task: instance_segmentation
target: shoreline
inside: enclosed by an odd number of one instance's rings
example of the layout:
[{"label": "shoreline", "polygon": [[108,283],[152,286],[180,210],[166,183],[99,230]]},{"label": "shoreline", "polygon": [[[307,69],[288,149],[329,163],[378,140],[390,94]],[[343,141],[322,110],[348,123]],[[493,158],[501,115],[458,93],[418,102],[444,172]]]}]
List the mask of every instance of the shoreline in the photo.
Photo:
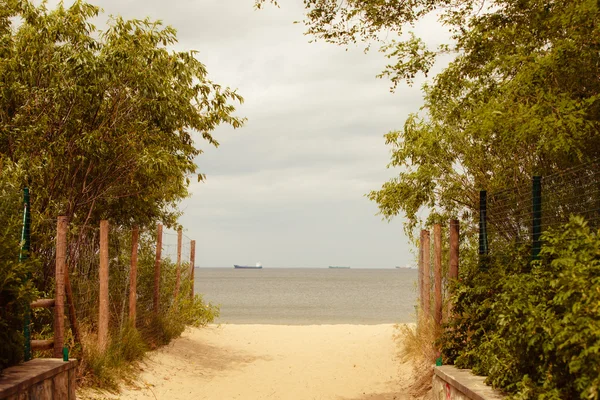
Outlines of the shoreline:
[{"label": "shoreline", "polygon": [[307,399],[366,400],[408,399],[401,393],[410,378],[411,367],[398,361],[397,324],[341,324],[299,325],[257,324],[230,324],[220,323],[201,328],[191,328],[169,345],[149,353],[145,361],[140,364],[141,370],[135,386],[124,387],[122,393],[114,395],[104,393],[97,397],[88,390],[81,390],[81,398],[162,399]]}]

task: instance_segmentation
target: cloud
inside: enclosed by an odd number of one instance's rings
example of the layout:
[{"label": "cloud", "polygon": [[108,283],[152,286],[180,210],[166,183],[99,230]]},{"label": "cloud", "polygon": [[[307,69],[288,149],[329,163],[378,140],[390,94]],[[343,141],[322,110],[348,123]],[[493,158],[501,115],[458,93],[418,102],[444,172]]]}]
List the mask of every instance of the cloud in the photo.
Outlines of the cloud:
[{"label": "cloud", "polygon": [[[208,182],[191,184],[192,197],[183,202],[182,223],[188,236],[198,241],[197,264],[201,266],[227,266],[261,260],[265,266],[305,266],[350,265],[356,267],[391,267],[413,262],[412,247],[403,233],[401,216],[388,224],[376,216],[377,206],[365,199],[365,194],[378,187],[396,172],[385,168],[390,158],[382,136],[390,130],[400,129],[409,113],[417,111],[422,104],[420,81],[413,88],[401,87],[394,95],[389,92],[390,82],[374,78],[388,62],[377,50],[364,54],[360,47],[346,49],[325,43],[309,43],[302,25],[293,25],[292,21],[302,19],[302,1],[296,0],[283,4],[281,9],[270,7],[254,12],[252,0],[97,0],[106,13],[127,17],[159,19],[177,29],[179,42],[175,50],[199,50],[199,59],[207,66],[211,80],[236,89],[246,99],[236,114],[249,118],[246,127],[238,131],[226,126],[219,127],[214,134],[222,145],[216,150],[199,138],[196,144],[206,152],[197,159],[200,171],[208,175]],[[433,20],[427,20],[415,29],[434,45],[445,31]]]}]

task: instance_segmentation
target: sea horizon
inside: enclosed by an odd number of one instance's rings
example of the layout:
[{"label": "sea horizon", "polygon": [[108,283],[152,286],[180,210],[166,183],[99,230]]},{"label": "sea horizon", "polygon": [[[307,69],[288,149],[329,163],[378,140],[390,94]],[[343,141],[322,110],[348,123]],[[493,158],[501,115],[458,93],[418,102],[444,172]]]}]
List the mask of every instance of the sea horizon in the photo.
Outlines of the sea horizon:
[{"label": "sea horizon", "polygon": [[416,321],[415,311],[417,270],[402,268],[368,268],[332,269],[325,267],[313,268],[309,267],[291,268],[236,269],[232,268],[196,268],[195,279],[195,292],[203,295],[204,300],[221,306],[221,315],[215,323],[298,325],[407,323]]}]

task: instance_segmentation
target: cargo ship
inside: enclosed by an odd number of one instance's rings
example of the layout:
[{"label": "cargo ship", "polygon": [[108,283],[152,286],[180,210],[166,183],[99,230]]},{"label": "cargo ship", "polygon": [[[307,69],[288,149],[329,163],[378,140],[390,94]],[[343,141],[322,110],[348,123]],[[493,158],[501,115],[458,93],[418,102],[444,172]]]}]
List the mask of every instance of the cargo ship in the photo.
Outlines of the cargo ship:
[{"label": "cargo ship", "polygon": [[260,262],[257,262],[255,266],[236,265],[234,265],[234,268],[237,269],[262,269],[262,266]]},{"label": "cargo ship", "polygon": [[350,269],[350,267],[348,266],[329,266],[330,269]]}]

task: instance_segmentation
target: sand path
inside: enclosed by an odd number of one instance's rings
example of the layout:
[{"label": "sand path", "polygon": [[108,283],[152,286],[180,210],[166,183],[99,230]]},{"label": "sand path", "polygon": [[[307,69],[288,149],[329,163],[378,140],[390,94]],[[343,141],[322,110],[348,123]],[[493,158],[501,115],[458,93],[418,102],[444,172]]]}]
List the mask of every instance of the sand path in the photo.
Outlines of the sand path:
[{"label": "sand path", "polygon": [[381,400],[410,398],[402,393],[402,386],[407,381],[410,368],[397,360],[397,346],[393,338],[395,331],[393,324],[383,325],[323,325],[301,326],[263,325],[214,325],[201,329],[190,330],[170,345],[152,353],[144,364],[140,379],[139,388],[125,388],[118,398],[125,399],[216,399],[292,399]]}]

